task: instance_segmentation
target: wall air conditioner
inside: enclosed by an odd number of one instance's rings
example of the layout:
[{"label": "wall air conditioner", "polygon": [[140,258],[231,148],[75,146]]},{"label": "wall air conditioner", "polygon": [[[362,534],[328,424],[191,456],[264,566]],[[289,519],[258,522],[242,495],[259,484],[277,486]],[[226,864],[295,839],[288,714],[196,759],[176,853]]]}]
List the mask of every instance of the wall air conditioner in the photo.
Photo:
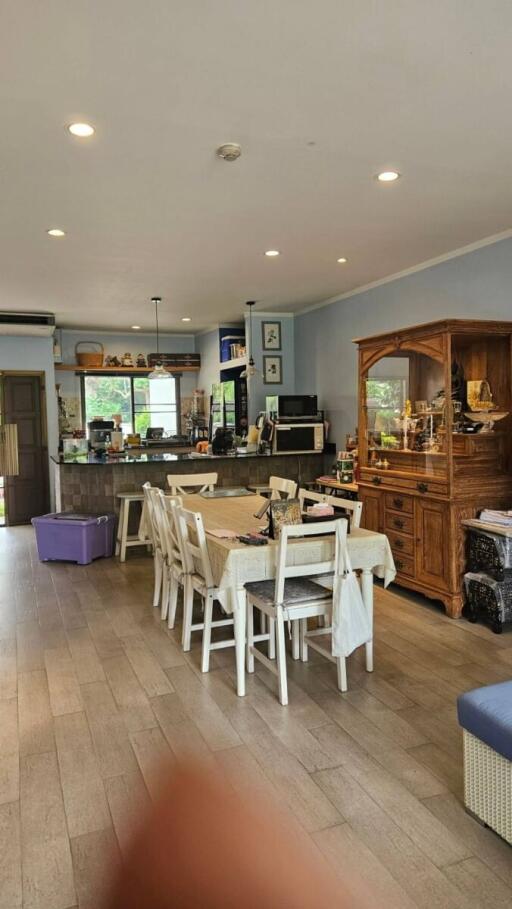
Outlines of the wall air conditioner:
[{"label": "wall air conditioner", "polygon": [[6,312],[0,311],[0,336],[24,336],[49,337],[53,335],[55,328],[55,314],[46,313]]}]

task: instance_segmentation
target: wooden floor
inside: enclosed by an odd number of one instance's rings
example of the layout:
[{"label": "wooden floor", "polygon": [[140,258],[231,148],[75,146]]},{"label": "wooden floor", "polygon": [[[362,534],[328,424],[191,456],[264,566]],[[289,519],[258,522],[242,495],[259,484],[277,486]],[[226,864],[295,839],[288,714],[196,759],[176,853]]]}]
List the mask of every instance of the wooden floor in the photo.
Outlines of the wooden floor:
[{"label": "wooden floor", "polygon": [[216,652],[209,675],[200,675],[197,643],[186,657],[180,650],[178,633],[168,633],[151,605],[151,559],[133,556],[123,567],[113,560],[101,560],[88,567],[39,564],[30,528],[0,530],[0,906],[4,909],[96,909],[104,868],[122,860],[129,825],[155,792],[154,767],[163,755],[197,754],[221,769],[236,788],[245,793],[254,787],[285,808],[306,833],[321,862],[326,858],[343,876],[357,870],[377,895],[376,906],[397,908],[508,907],[512,904],[512,848],[466,815],[462,807],[461,744],[454,703],[459,692],[512,676],[512,634],[494,635],[482,627],[446,619],[438,610],[400,594],[376,590],[376,672],[367,675],[359,658],[349,660],[349,692],[341,697],[335,689],[335,669],[313,653],[309,665],[290,663],[290,707],[281,709],[274,695],[274,679],[261,666],[249,681],[247,698],[239,700],[234,692],[233,651]]}]

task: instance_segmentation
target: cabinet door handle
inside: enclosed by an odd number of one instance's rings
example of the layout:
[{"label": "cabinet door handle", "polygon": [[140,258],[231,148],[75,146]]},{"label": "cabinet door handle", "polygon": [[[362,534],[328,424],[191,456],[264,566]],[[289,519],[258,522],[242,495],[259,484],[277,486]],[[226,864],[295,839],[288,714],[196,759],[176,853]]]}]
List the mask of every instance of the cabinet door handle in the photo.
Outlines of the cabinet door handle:
[{"label": "cabinet door handle", "polygon": [[395,497],[394,499],[393,497],[393,505],[398,509],[402,509],[404,504],[403,499],[399,497]]},{"label": "cabinet door handle", "polygon": [[398,570],[401,570],[404,566],[404,562],[398,559],[396,560],[395,561],[395,565]]},{"label": "cabinet door handle", "polygon": [[372,479],[372,483],[375,485],[379,485],[382,483],[382,479],[380,477],[376,476],[375,475]]},{"label": "cabinet door handle", "polygon": [[394,526],[398,529],[402,529],[404,526],[404,522],[402,519],[394,518],[393,521]]},{"label": "cabinet door handle", "polygon": [[423,482],[419,482],[418,484],[417,482],[417,490],[421,493],[426,493],[428,490],[428,484],[427,484]]},{"label": "cabinet door handle", "polygon": [[402,539],[396,538],[394,541],[394,546],[397,548],[401,549],[404,547],[404,543]]}]

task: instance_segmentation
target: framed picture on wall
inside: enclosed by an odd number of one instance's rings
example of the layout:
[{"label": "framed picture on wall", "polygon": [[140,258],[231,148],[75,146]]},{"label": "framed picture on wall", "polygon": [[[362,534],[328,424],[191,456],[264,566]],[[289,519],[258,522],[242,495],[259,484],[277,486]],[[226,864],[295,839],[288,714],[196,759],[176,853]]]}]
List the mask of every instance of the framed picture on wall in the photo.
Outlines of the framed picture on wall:
[{"label": "framed picture on wall", "polygon": [[281,350],[281,321],[274,321],[270,322],[264,321],[262,324],[262,346],[263,350]]},{"label": "framed picture on wall", "polygon": [[282,356],[263,356],[263,379],[265,384],[282,384]]}]

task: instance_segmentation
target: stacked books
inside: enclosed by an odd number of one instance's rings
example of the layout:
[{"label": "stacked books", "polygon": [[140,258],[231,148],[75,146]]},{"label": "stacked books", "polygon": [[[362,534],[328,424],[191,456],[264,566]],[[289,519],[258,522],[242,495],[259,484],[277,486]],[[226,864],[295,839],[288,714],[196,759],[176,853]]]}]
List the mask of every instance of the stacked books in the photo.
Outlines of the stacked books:
[{"label": "stacked books", "polygon": [[479,515],[478,520],[483,523],[499,525],[506,527],[512,527],[512,510],[508,510],[502,511],[498,510],[484,509]]}]

